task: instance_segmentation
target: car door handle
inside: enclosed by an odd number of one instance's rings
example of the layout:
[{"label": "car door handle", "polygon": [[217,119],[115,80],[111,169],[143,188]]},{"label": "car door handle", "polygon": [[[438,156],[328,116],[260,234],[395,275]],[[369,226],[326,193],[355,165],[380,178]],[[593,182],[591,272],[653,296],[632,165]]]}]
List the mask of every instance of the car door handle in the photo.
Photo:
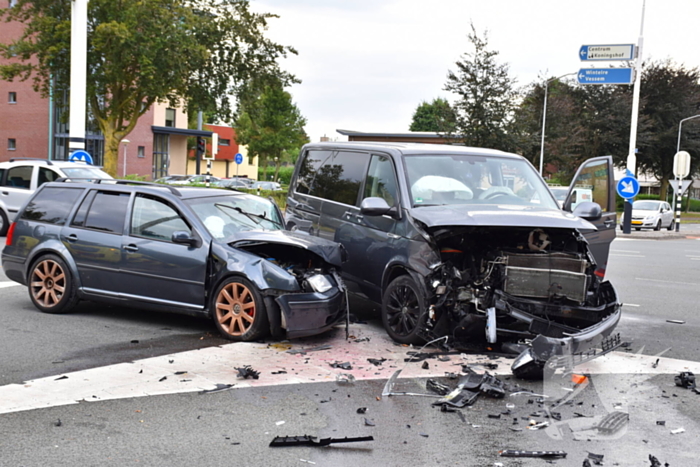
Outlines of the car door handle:
[{"label": "car door handle", "polygon": [[127,251],[132,252],[138,251],[138,246],[137,246],[133,244],[128,244],[130,245],[125,245],[124,244],[123,249]]},{"label": "car door handle", "polygon": [[6,191],[2,191],[2,194],[4,195],[8,195],[10,194]]},{"label": "car door handle", "polygon": [[385,234],[388,236],[386,237],[393,239],[397,239],[401,238],[401,236],[389,232]]},{"label": "car door handle", "polygon": [[75,242],[79,239],[78,238],[75,234],[71,234],[65,239],[70,242]]},{"label": "car door handle", "polygon": [[605,220],[604,223],[605,226],[608,227],[614,223],[615,221],[608,219],[610,220]]}]

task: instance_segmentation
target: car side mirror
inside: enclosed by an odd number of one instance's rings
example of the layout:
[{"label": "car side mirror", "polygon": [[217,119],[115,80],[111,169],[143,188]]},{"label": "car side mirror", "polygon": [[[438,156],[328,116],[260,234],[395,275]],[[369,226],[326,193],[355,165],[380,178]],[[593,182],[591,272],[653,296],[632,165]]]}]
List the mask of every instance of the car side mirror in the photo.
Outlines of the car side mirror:
[{"label": "car side mirror", "polygon": [[369,197],[362,200],[360,208],[360,213],[364,215],[373,216],[379,216],[389,214],[392,209],[388,204],[385,199],[377,197]]},{"label": "car side mirror", "polygon": [[199,240],[195,237],[188,231],[174,231],[170,240],[174,243],[179,244],[186,244],[195,247],[199,245]]},{"label": "car side mirror", "polygon": [[592,221],[600,219],[602,215],[602,210],[601,206],[597,203],[593,202],[582,202],[576,206],[572,213],[578,217],[582,218],[586,220]]}]

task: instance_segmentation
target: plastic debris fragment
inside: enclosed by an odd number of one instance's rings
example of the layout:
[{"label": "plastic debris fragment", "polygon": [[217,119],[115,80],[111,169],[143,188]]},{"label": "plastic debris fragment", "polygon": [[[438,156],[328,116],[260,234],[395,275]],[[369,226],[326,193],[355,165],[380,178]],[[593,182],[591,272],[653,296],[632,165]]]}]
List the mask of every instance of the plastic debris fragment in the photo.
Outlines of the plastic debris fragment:
[{"label": "plastic debris fragment", "polygon": [[273,447],[309,446],[316,447],[339,443],[362,442],[374,440],[373,436],[357,437],[351,438],[347,437],[343,438],[325,438],[319,439],[316,437],[304,435],[302,436],[279,436],[274,438],[268,446]]},{"label": "plastic debris fragment", "polygon": [[248,365],[241,367],[234,367],[234,369],[238,371],[238,378],[246,379],[250,378],[255,379],[259,379],[259,372],[254,370],[250,365]]},{"label": "plastic debris fragment", "polygon": [[440,395],[446,395],[450,393],[452,389],[447,386],[432,379],[428,379],[426,383],[426,388]]},{"label": "plastic debris fragment", "polygon": [[336,382],[340,384],[354,384],[355,380],[355,379],[354,375],[347,373],[340,373],[336,375]]},{"label": "plastic debris fragment", "polygon": [[210,393],[218,392],[230,389],[235,385],[233,384],[223,384],[217,383],[215,388],[214,389],[204,390],[199,392],[199,394],[203,394]]},{"label": "plastic debris fragment", "polygon": [[333,363],[329,363],[330,367],[337,368],[347,370],[351,370],[353,369],[352,365],[348,362],[339,362],[337,361]]},{"label": "plastic debris fragment", "polygon": [[677,429],[671,430],[671,434],[677,434],[684,433],[685,431],[685,429],[681,427]]},{"label": "plastic debris fragment", "polygon": [[525,457],[548,458],[550,459],[555,458],[564,458],[567,456],[567,452],[563,451],[536,451],[514,450],[504,450],[499,452],[501,457]]},{"label": "plastic debris fragment", "polygon": [[367,361],[372,364],[376,366],[381,366],[383,362],[387,361],[387,359],[385,358],[376,359],[374,358],[368,358]]},{"label": "plastic debris fragment", "polygon": [[682,372],[678,375],[674,377],[675,382],[676,386],[682,387],[688,389],[694,389],[696,386],[695,376],[694,373],[688,371],[686,372]]}]

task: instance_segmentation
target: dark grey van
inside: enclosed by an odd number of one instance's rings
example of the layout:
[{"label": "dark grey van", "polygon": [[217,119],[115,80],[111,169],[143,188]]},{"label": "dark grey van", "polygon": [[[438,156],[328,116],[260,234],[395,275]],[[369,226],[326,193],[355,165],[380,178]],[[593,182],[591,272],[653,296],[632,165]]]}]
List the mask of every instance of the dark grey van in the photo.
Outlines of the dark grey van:
[{"label": "dark grey van", "polygon": [[[598,348],[608,351],[619,345],[619,335],[612,335],[622,313],[614,287],[604,279],[610,244],[614,238],[616,220],[612,158],[608,156],[588,160],[579,168],[562,209],[532,165],[519,155],[494,150],[441,145],[357,142],[353,143],[313,143],[303,147],[290,185],[285,219],[288,227],[343,244],[349,256],[342,273],[349,291],[381,305],[383,323],[390,337],[401,343],[414,343],[447,335],[455,347],[484,342],[520,352],[513,369],[518,375],[538,374],[551,356],[562,357]],[[571,213],[573,188],[592,190],[592,202],[578,203]]]}]

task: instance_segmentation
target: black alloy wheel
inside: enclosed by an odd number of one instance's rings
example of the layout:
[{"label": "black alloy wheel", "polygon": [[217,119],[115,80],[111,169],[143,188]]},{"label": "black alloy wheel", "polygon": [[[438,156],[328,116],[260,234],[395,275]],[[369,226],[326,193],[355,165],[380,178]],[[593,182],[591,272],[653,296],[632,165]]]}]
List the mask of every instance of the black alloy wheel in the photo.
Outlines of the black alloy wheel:
[{"label": "black alloy wheel", "polygon": [[424,340],[419,337],[420,327],[424,321],[426,313],[423,296],[418,286],[410,276],[404,275],[393,280],[387,288],[384,294],[382,304],[382,319],[384,327],[391,338],[397,342],[404,344],[418,344]]}]

